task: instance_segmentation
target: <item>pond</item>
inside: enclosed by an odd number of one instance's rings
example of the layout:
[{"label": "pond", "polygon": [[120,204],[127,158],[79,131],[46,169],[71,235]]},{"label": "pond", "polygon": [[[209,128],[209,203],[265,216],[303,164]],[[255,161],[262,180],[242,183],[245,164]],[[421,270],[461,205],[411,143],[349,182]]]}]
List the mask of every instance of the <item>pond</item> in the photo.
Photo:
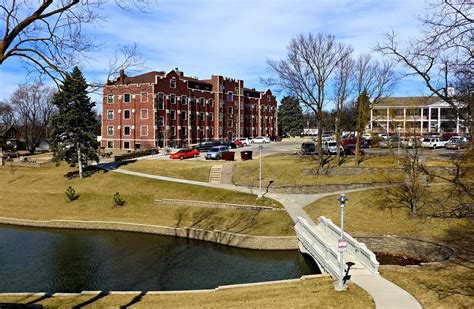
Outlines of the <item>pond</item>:
[{"label": "pond", "polygon": [[296,278],[309,274],[321,273],[314,261],[297,251],[263,251],[234,248],[206,242],[166,236],[127,232],[29,228],[0,225],[0,292],[80,292],[84,290],[119,291],[133,290],[138,291],[206,289],[222,285]]}]

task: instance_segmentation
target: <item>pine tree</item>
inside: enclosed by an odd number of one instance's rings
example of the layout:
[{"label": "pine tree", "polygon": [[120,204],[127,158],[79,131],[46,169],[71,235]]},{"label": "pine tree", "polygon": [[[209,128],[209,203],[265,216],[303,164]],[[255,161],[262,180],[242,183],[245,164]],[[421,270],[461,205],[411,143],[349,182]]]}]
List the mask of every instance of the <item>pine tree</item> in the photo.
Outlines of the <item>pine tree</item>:
[{"label": "pine tree", "polygon": [[95,133],[97,126],[97,120],[96,115],[93,109],[95,105],[88,96],[86,81],[79,68],[75,67],[71,74],[67,74],[63,83],[53,98],[52,103],[57,107],[58,111],[57,115],[53,117],[52,121],[53,131],[53,138],[54,160],[59,161],[63,160],[71,164],[78,163],[80,178],[83,178],[83,167],[87,166],[88,161],[91,160],[98,162],[99,158],[97,154],[98,144]]},{"label": "pine tree", "polygon": [[357,109],[356,130],[357,135],[356,138],[356,143],[355,166],[357,167],[359,164],[360,153],[359,155],[360,143],[361,137],[370,119],[370,100],[365,89],[364,89],[357,99],[356,105]]},{"label": "pine tree", "polygon": [[290,96],[285,96],[282,101],[278,111],[278,120],[279,130],[280,134],[285,135],[289,134],[290,136],[300,135],[303,130],[303,113],[301,107],[297,98]]}]

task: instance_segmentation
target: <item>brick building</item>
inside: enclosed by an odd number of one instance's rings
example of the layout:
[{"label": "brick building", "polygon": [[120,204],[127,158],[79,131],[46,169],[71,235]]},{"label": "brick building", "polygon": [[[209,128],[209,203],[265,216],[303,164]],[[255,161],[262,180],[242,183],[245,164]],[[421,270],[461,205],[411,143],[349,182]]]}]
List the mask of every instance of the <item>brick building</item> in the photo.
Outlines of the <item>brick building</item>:
[{"label": "brick building", "polygon": [[244,87],[244,81],[220,76],[212,75],[210,79],[203,80],[186,76],[176,68],[167,73],[155,71],[131,77],[126,76],[123,69],[116,81],[108,81],[103,93],[102,134],[101,146],[106,148],[127,149],[146,149],[158,146],[183,146],[210,140],[230,140],[237,137],[277,136],[277,102],[270,89],[262,92]]}]

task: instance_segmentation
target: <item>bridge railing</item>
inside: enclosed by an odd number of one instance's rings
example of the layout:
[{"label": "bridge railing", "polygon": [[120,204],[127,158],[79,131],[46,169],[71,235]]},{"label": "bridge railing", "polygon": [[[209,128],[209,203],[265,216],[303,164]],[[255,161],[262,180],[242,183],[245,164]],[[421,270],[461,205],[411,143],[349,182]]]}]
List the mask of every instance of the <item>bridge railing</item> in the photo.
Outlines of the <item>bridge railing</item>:
[{"label": "bridge railing", "polygon": [[319,236],[312,230],[311,226],[307,220],[300,217],[298,217],[295,227],[296,232],[301,245],[302,245],[307,252],[309,254],[315,258],[322,271],[326,272],[337,278],[339,276],[338,257],[338,253],[328,244]]},{"label": "bridge railing", "polygon": [[[375,254],[367,248],[365,244],[358,241],[348,234],[344,232],[344,237],[347,242],[347,250],[372,273],[378,274],[379,263],[376,258]],[[321,216],[319,218],[320,226],[332,237],[336,239],[340,239],[340,228],[333,223],[332,220]]]}]

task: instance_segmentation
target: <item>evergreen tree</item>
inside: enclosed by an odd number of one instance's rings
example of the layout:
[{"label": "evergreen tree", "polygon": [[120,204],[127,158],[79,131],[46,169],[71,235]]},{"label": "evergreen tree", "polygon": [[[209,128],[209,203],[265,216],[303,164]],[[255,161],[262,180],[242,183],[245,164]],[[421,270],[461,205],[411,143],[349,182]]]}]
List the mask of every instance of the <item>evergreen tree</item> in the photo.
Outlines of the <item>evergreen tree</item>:
[{"label": "evergreen tree", "polygon": [[357,132],[356,141],[356,145],[355,166],[357,167],[359,165],[359,161],[360,153],[359,155],[360,143],[361,137],[370,119],[370,100],[365,89],[364,89],[357,99],[356,105],[357,109],[356,128],[356,134]]},{"label": "evergreen tree", "polygon": [[303,113],[299,101],[296,97],[290,96],[284,97],[278,110],[278,121],[279,131],[281,135],[292,135],[290,136],[300,135],[303,130]]},{"label": "evergreen tree", "polygon": [[63,83],[53,98],[52,103],[57,107],[58,111],[57,115],[53,117],[52,121],[53,131],[53,138],[54,160],[57,161],[63,160],[71,164],[78,163],[79,167],[79,175],[83,179],[83,167],[87,166],[88,160],[99,161],[97,150],[99,145],[96,139],[97,118],[93,109],[95,105],[88,96],[86,81],[78,67],[75,67],[71,74],[67,74]]}]

